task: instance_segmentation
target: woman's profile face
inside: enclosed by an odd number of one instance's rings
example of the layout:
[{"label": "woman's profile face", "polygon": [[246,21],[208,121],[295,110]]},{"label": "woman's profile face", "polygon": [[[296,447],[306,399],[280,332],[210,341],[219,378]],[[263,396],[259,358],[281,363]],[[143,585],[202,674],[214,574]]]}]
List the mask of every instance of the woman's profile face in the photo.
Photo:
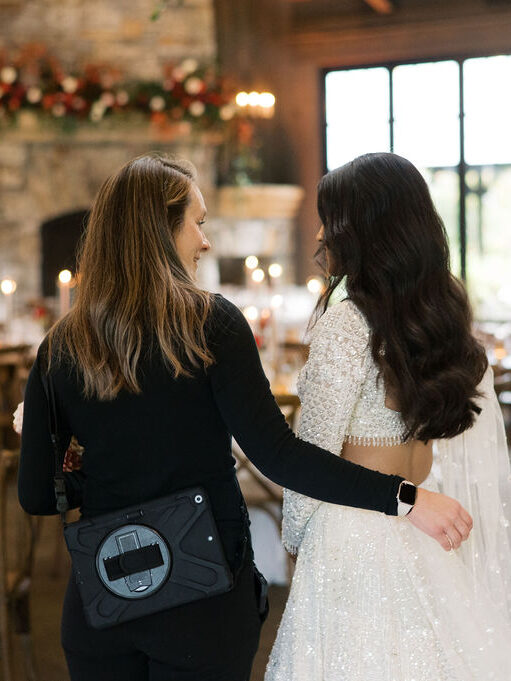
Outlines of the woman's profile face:
[{"label": "woman's profile face", "polygon": [[190,199],[185,211],[183,222],[175,236],[175,240],[176,250],[183,265],[191,277],[195,278],[198,266],[198,262],[202,253],[209,250],[211,246],[203,231],[203,227],[206,215],[206,206],[202,195],[198,187],[192,182],[190,193]]}]

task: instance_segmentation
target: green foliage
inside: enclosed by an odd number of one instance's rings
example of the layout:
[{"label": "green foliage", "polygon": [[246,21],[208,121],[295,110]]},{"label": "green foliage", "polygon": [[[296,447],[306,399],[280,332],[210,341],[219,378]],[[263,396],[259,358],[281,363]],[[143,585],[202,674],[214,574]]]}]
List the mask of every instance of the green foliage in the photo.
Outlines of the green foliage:
[{"label": "green foliage", "polygon": [[151,21],[157,21],[165,10],[171,8],[179,8],[183,6],[186,0],[160,0],[156,5],[150,17]]}]

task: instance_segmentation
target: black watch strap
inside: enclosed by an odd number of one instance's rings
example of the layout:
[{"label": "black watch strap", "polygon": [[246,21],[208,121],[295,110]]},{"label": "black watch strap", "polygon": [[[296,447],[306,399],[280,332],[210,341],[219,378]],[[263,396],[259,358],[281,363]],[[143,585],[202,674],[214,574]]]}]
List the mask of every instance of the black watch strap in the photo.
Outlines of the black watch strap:
[{"label": "black watch strap", "polygon": [[417,487],[409,481],[405,480],[400,483],[397,495],[398,509],[398,516],[405,516],[411,511],[416,501],[417,491]]}]

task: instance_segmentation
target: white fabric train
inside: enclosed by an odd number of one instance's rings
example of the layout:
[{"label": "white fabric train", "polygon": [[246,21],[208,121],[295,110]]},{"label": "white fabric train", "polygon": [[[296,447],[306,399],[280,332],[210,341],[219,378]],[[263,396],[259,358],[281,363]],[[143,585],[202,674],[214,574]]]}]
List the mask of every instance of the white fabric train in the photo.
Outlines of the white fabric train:
[{"label": "white fabric train", "polygon": [[[434,466],[423,486],[456,497],[474,517],[474,530],[461,549],[448,553],[406,519],[319,502],[285,490],[283,540],[288,550],[299,553],[290,595],[268,666],[264,681],[508,681],[511,677],[511,607],[510,468],[502,416],[493,388],[493,375],[489,369],[480,387],[482,411],[472,428],[455,438],[434,443]],[[339,454],[344,440],[350,435],[387,438],[399,432],[392,413],[387,416],[379,389],[372,384],[374,373],[368,348],[366,321],[349,300],[329,309],[316,326],[309,361],[300,382],[303,415],[298,434]],[[365,412],[360,404],[361,395],[366,402],[372,394],[372,408]]]}]

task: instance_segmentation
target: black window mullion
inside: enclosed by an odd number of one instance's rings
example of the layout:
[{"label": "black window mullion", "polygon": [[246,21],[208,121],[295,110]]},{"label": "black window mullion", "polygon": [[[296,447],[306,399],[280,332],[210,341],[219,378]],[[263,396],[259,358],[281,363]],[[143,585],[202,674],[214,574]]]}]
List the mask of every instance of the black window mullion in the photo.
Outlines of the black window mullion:
[{"label": "black window mullion", "polygon": [[[459,112],[460,158],[458,166],[459,186],[459,243],[460,265],[460,276],[465,282],[467,277],[467,236],[466,213],[466,200],[467,196],[466,179],[467,166],[465,160],[464,129],[464,76],[463,71],[464,59],[458,59],[459,69]],[[390,151],[394,153],[395,135],[393,77],[393,70],[395,66],[404,63],[421,63],[422,59],[417,61],[398,62],[386,65],[389,72],[389,137]],[[323,79],[322,105],[325,106],[325,77],[328,72],[336,69],[324,69],[322,73]],[[326,168],[326,119],[323,115],[323,139],[325,164]],[[375,64],[368,67],[385,66],[385,64]],[[437,61],[435,60],[423,60],[426,61]]]},{"label": "black window mullion", "polygon": [[390,146],[390,152],[394,153],[394,113],[393,80],[393,67],[389,67],[389,124]]},{"label": "black window mullion", "polygon": [[467,244],[466,221],[466,169],[464,143],[464,96],[463,61],[459,61],[459,115],[460,123],[459,127],[460,139],[460,159],[458,167],[459,181],[459,231],[460,253],[460,272],[462,280],[466,281],[467,274],[466,267],[466,252]]}]

